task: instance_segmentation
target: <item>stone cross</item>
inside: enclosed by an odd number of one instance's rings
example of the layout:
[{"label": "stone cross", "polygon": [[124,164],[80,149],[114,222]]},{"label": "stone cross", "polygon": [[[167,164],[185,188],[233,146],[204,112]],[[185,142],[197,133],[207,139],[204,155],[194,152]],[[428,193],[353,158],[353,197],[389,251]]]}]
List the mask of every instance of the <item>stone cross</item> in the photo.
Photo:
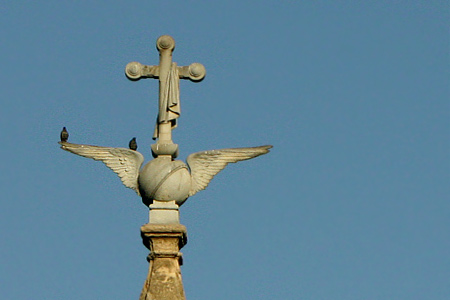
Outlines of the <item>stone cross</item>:
[{"label": "stone cross", "polygon": [[206,73],[205,67],[199,63],[194,63],[188,66],[177,67],[177,64],[172,62],[172,53],[175,47],[175,41],[171,36],[163,35],[157,39],[156,46],[160,55],[159,65],[155,66],[142,65],[138,62],[132,62],[128,64],[125,69],[126,76],[131,80],[138,80],[142,78],[159,78],[159,109],[153,139],[158,139],[156,144],[152,145],[152,154],[156,157],[161,155],[170,156],[174,159],[178,154],[178,145],[172,142],[171,131],[177,124],[177,119],[180,114],[179,89],[179,79],[188,79],[195,82],[201,81],[205,77]]}]

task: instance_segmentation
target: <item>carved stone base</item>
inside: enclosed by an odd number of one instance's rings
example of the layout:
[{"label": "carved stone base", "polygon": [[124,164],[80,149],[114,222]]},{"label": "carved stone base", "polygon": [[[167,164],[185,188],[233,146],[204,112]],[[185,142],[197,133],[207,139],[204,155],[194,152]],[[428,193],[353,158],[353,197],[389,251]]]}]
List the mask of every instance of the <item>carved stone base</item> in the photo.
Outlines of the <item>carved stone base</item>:
[{"label": "carved stone base", "polygon": [[141,227],[141,233],[144,245],[151,251],[148,257],[149,263],[149,272],[142,291],[139,300],[186,300],[183,287],[180,266],[182,263],[182,255],[179,251],[187,242],[187,235],[186,226],[179,224],[146,224]]}]

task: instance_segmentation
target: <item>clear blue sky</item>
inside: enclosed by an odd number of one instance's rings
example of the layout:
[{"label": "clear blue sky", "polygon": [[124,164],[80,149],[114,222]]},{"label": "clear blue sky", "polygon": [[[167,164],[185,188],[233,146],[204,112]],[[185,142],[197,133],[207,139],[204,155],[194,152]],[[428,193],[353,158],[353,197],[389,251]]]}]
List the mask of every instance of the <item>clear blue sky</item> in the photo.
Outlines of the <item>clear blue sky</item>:
[{"label": "clear blue sky", "polygon": [[123,69],[128,62],[159,63],[154,41],[162,34],[171,34],[177,42],[173,60],[183,66],[198,61],[208,69],[205,81],[196,84],[186,81],[181,83],[182,114],[173,140],[180,145],[180,159],[199,150],[274,144],[271,154],[228,167],[213,180],[208,189],[193,196],[181,209],[182,223],[188,227],[189,242],[184,249],[182,275],[188,300],[306,299],[381,300],[388,299],[450,299],[450,186],[449,1],[3,1],[0,5],[1,114],[0,118],[1,154],[4,160],[0,183],[2,194],[0,217],[0,292],[2,300],[62,300],[137,299],[147,273],[147,250],[141,243],[139,227],[148,221],[148,211],[136,194],[123,186],[117,176],[101,163],[69,154],[58,148],[59,132],[66,125],[72,142],[125,148],[132,137],[137,137],[140,152],[149,160],[157,101],[157,80],[127,81]]}]

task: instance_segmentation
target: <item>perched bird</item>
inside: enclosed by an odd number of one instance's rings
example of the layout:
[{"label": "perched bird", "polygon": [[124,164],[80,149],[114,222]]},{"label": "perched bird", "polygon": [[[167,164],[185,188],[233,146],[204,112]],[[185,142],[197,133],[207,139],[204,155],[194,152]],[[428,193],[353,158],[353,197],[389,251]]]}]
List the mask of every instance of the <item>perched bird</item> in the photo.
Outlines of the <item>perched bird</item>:
[{"label": "perched bird", "polygon": [[136,137],[135,137],[131,139],[129,143],[129,148],[132,150],[137,150],[137,146]]},{"label": "perched bird", "polygon": [[268,153],[272,145],[244,148],[235,148],[205,151],[190,154],[187,158],[187,164],[179,160],[175,160],[165,157],[158,157],[152,160],[141,169],[144,159],[143,155],[137,151],[125,148],[115,148],[76,144],[60,141],[61,148],[78,155],[96,160],[101,161],[119,176],[125,186],[132,189],[142,197],[142,201],[147,205],[153,204],[153,200],[164,201],[174,201],[179,205],[183,204],[189,197],[206,188],[213,177],[226,167],[228,163],[232,163],[253,158]]},{"label": "perched bird", "polygon": [[60,134],[60,138],[61,142],[67,142],[68,138],[69,138],[69,134],[67,130],[66,131],[66,127],[63,127],[63,128]]}]

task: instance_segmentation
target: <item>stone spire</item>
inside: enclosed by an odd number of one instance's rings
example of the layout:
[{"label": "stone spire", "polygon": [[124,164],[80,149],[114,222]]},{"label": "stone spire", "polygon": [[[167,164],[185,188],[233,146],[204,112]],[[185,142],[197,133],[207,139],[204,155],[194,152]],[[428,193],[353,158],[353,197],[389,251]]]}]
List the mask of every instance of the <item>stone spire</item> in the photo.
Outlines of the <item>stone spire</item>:
[{"label": "stone spire", "polygon": [[145,246],[151,251],[148,257],[149,265],[149,271],[142,291],[139,300],[182,300],[186,299],[183,287],[180,267],[182,264],[182,255],[179,251],[187,242],[187,234],[186,227],[180,224],[146,224],[141,227],[141,233],[143,240]]},{"label": "stone spire", "polygon": [[[179,223],[179,207],[189,195],[179,196],[169,192],[170,186],[177,185],[180,191],[180,182],[190,182],[190,176],[184,164],[180,164],[172,160],[178,156],[178,145],[173,143],[171,132],[177,125],[177,120],[180,115],[179,79],[189,79],[193,81],[201,81],[206,74],[205,68],[200,63],[194,63],[186,67],[178,67],[176,63],[172,62],[172,53],[175,47],[175,40],[166,34],[158,38],[156,45],[159,52],[160,61],[158,66],[149,66],[134,62],[129,63],[125,69],[126,76],[133,81],[142,78],[159,78],[159,109],[153,139],[157,139],[156,144],[151,145],[152,155],[156,158],[142,169],[150,180],[143,179],[139,181],[140,186],[148,186],[140,191],[143,197],[150,198],[149,206],[150,210],[149,223],[141,227],[141,234],[144,245],[151,251],[148,256],[149,266],[148,274],[139,300],[186,300],[183,287],[180,267],[182,263],[182,255],[179,251],[187,242],[187,228]],[[159,175],[166,177],[155,181]],[[186,184],[186,194],[191,187]],[[159,192],[166,196],[156,195]],[[173,182],[167,177],[171,176]]]}]

